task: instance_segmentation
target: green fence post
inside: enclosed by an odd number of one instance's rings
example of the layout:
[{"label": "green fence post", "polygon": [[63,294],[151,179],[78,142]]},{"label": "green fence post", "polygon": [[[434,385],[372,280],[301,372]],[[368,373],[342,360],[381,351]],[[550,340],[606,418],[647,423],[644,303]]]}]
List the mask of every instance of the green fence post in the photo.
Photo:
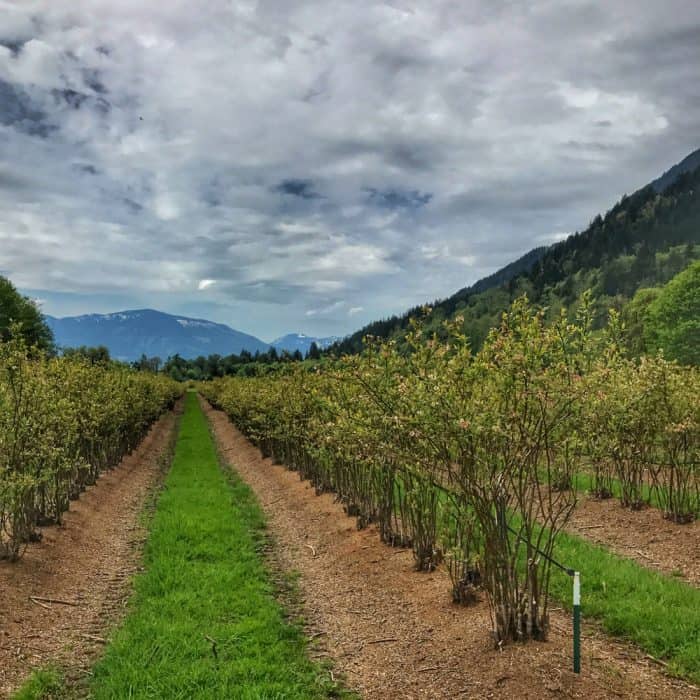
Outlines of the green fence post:
[{"label": "green fence post", "polygon": [[580,674],[580,668],[581,642],[580,636],[581,632],[580,627],[581,623],[580,612],[580,573],[575,571],[573,577],[573,673]]}]

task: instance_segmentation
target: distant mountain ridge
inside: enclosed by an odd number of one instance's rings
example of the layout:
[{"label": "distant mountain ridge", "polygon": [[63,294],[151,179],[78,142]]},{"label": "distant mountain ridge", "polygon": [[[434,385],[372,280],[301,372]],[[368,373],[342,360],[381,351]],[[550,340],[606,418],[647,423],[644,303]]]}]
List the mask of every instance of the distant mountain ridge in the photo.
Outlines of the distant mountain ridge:
[{"label": "distant mountain ridge", "polygon": [[290,333],[272,341],[271,345],[279,351],[287,351],[293,354],[297,349],[305,356],[314,342],[318,348],[322,350],[341,340],[340,336],[320,337],[315,337],[297,333]]},{"label": "distant mountain ridge", "polygon": [[176,354],[188,359],[215,354],[225,355],[240,354],[244,349],[252,354],[269,351],[270,345],[256,337],[236,330],[226,325],[206,320],[169,314],[151,309],[138,309],[106,314],[92,314],[61,318],[45,315],[47,322],[59,347],[69,347],[105,345],[113,358],[123,361],[134,361],[144,354],[149,357],[159,357],[163,360]]},{"label": "distant mountain ridge", "polygon": [[681,161],[672,167],[661,176],[650,183],[651,187],[658,193],[662,192],[668,187],[676,182],[680,176],[687,173],[691,173],[700,167],[700,148],[687,156]]}]

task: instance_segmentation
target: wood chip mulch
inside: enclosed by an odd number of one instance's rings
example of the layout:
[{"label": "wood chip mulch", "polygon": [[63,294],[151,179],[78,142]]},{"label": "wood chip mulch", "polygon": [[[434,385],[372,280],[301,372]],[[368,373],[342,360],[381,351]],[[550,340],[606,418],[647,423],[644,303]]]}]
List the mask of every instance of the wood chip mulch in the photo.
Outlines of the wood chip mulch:
[{"label": "wood chip mulch", "polygon": [[700,587],[700,521],[682,525],[664,519],[660,510],[650,507],[635,512],[622,507],[616,499],[599,500],[584,496],[577,505],[567,530],[606,547],[618,555],[634,559],[643,566],[654,569]]}]

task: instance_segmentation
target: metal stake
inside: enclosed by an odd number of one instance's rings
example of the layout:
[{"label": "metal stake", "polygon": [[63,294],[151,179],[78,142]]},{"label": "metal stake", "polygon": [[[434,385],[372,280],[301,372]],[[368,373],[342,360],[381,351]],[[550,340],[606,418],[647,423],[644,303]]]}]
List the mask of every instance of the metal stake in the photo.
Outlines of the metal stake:
[{"label": "metal stake", "polygon": [[573,670],[575,674],[580,674],[581,639],[580,638],[581,633],[580,628],[581,623],[580,610],[580,573],[574,570],[573,577]]}]

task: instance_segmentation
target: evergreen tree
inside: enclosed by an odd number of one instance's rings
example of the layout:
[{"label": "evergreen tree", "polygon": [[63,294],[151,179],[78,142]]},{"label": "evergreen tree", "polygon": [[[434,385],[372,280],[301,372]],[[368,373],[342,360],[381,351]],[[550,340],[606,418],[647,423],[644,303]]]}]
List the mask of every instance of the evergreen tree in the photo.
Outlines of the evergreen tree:
[{"label": "evergreen tree", "polygon": [[316,360],[320,359],[321,353],[316,342],[312,342],[310,347],[307,353],[307,359]]}]

